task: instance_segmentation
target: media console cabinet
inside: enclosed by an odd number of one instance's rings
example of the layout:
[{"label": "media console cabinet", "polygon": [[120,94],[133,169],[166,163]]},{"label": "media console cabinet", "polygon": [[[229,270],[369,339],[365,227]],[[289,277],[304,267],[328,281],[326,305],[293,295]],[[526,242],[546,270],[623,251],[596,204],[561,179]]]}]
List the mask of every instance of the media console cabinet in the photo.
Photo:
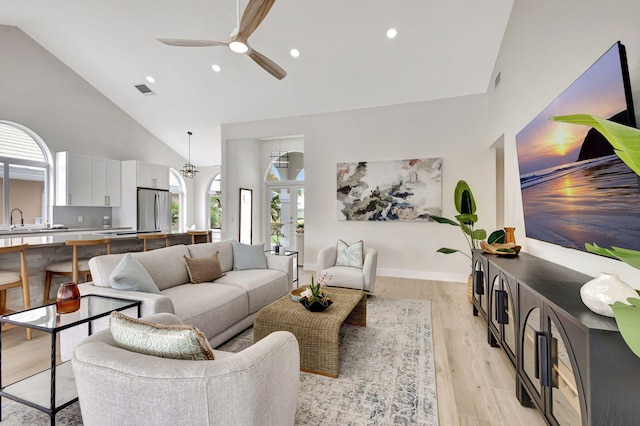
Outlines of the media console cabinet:
[{"label": "media console cabinet", "polygon": [[581,286],[593,278],[554,263],[523,253],[513,258],[500,257],[475,250],[473,254],[473,314],[482,316],[487,322],[488,344],[503,348],[516,370],[516,395],[522,405],[534,405],[550,425],[637,425],[640,420],[640,359],[629,349],[619,332],[614,319],[595,314],[582,303],[579,292]]}]

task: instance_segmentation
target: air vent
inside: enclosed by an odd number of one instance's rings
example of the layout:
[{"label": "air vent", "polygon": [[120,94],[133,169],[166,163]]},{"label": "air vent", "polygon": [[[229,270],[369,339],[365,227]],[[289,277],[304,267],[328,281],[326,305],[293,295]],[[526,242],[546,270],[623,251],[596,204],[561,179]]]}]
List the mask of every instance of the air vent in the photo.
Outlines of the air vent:
[{"label": "air vent", "polygon": [[494,89],[497,88],[500,82],[501,78],[501,73],[499,72],[496,76],[494,80]]},{"label": "air vent", "polygon": [[146,96],[152,96],[156,94],[145,84],[141,84],[139,85],[135,85],[135,88],[141,93]]}]

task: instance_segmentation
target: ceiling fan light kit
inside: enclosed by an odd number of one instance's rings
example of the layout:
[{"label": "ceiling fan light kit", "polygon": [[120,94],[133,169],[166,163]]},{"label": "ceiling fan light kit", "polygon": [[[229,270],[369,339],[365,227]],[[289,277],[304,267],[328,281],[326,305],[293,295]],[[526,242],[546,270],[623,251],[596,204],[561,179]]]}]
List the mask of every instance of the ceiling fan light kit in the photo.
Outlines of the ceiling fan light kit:
[{"label": "ceiling fan light kit", "polygon": [[158,39],[158,41],[170,46],[189,47],[227,46],[233,52],[246,54],[255,62],[265,70],[279,80],[283,78],[287,75],[286,71],[270,59],[250,47],[248,39],[251,35],[258,27],[264,19],[275,2],[275,0],[249,0],[241,19],[239,16],[239,0],[237,0],[237,7],[238,23],[237,30],[233,31],[229,39],[224,41],[193,40],[175,39]]}]

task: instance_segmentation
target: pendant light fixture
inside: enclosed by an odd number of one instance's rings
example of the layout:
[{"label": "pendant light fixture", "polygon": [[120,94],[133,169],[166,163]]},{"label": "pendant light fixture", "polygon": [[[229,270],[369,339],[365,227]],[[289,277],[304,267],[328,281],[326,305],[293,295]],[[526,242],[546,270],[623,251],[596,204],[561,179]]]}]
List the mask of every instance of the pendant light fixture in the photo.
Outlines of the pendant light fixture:
[{"label": "pendant light fixture", "polygon": [[190,163],[190,142],[192,133],[193,132],[189,131],[187,132],[188,136],[188,162],[186,163],[181,171],[184,177],[190,178],[194,178],[196,176],[195,175],[198,171],[194,165]]}]

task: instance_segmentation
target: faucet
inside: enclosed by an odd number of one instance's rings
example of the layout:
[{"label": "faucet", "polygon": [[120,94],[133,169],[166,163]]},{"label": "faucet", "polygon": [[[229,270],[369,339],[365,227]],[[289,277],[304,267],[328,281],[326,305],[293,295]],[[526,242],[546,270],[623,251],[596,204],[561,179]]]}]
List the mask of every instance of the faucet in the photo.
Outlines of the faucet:
[{"label": "faucet", "polygon": [[21,222],[21,226],[25,226],[24,225],[23,213],[22,210],[18,208],[15,208],[11,210],[10,217],[10,229],[14,229],[15,227],[15,225],[13,223],[13,212],[17,210],[20,214]]}]

